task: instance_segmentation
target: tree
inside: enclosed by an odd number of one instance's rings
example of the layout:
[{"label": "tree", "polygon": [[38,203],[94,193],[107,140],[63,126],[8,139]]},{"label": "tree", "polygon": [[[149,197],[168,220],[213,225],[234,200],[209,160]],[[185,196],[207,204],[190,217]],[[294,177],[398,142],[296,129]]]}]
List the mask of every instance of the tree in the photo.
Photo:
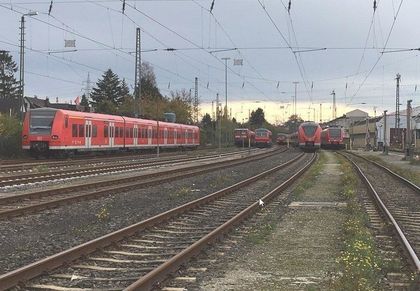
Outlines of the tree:
[{"label": "tree", "polygon": [[[97,112],[106,113],[115,113],[118,106],[122,101],[121,91],[122,92],[120,81],[117,75],[113,73],[111,69],[109,69],[102,75],[102,79],[97,82],[96,86],[93,90],[91,94],[91,103]],[[113,112],[109,112],[110,109]]]},{"label": "tree", "polygon": [[0,98],[7,99],[17,99],[19,96],[19,85],[15,78],[14,74],[17,72],[17,65],[13,60],[11,55],[6,51],[0,51]]},{"label": "tree", "polygon": [[259,108],[255,111],[253,111],[251,112],[250,121],[250,125],[255,128],[260,128],[266,122],[265,119],[265,115],[263,109]]},{"label": "tree", "polygon": [[291,133],[296,132],[300,124],[304,122],[302,118],[297,115],[291,115],[288,120],[288,121],[283,125],[289,129],[289,133]]},{"label": "tree", "polygon": [[157,86],[155,73],[154,72],[153,68],[149,63],[145,62],[141,64],[141,94],[142,100],[154,100],[158,98],[162,98],[163,97],[159,90]]},{"label": "tree", "polygon": [[80,105],[87,107],[89,107],[89,102],[85,94],[83,94],[81,100]]},{"label": "tree", "polygon": [[177,122],[188,124],[191,124],[193,119],[192,117],[191,94],[185,89],[183,89],[179,91],[171,91],[171,97],[168,106],[168,108],[170,111],[175,113],[177,118]]}]

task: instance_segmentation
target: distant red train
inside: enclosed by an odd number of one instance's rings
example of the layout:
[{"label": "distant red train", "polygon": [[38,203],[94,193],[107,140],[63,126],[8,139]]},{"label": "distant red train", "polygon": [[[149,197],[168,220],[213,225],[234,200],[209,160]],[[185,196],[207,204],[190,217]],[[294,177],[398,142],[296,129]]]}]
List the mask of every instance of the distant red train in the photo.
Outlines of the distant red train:
[{"label": "distant red train", "polygon": [[331,127],[324,129],[321,134],[321,144],[322,148],[329,149],[343,149],[345,148],[344,139],[344,131],[342,128],[336,127]]},{"label": "distant red train", "polygon": [[120,116],[64,110],[48,108],[31,109],[25,116],[22,134],[22,149],[29,150],[32,154],[81,152],[102,150],[111,151],[134,150],[159,147],[164,148],[189,147],[198,147],[200,140],[199,128],[195,126],[163,122],[158,122],[153,120],[139,119]]},{"label": "distant red train", "polygon": [[250,146],[254,146],[255,140],[255,133],[252,131],[246,128],[239,128],[234,130],[234,142],[236,146],[242,146],[246,147]]},{"label": "distant red train", "polygon": [[258,147],[271,147],[272,145],[272,132],[269,130],[264,128],[260,128],[255,130],[255,145]]},{"label": "distant red train", "polygon": [[295,145],[303,150],[308,151],[315,151],[321,147],[321,134],[322,130],[318,123],[312,122],[304,122],[298,127],[298,131],[290,136],[293,141],[294,141]]},{"label": "distant red train", "polygon": [[288,141],[289,137],[289,135],[284,133],[278,133],[277,136],[276,143],[280,145],[286,145]]}]

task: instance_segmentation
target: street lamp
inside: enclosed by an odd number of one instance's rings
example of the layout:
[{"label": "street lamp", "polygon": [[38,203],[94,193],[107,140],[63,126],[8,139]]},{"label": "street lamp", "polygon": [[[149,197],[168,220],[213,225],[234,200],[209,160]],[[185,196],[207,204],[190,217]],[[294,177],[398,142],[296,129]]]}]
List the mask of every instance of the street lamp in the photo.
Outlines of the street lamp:
[{"label": "street lamp", "polygon": [[39,13],[35,11],[31,11],[21,16],[20,39],[20,78],[19,83],[20,87],[21,111],[21,118],[22,120],[24,116],[23,111],[24,113],[24,46],[25,38],[24,40],[25,31],[24,33],[25,27],[25,16],[35,16]]}]

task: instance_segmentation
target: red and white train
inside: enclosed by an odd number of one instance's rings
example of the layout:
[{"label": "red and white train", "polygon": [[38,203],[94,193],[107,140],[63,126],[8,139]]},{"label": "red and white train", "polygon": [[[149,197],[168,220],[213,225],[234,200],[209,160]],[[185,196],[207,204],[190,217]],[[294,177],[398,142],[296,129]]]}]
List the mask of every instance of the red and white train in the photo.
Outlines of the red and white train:
[{"label": "red and white train", "polygon": [[252,131],[246,128],[238,128],[234,130],[234,142],[236,146],[244,147],[253,146],[254,146],[255,140],[255,133]]},{"label": "red and white train", "polygon": [[271,147],[272,145],[272,132],[269,130],[264,128],[260,128],[255,130],[255,145],[258,147]]},{"label": "red and white train", "polygon": [[200,132],[197,126],[186,125],[120,116],[64,110],[49,108],[33,109],[26,113],[23,125],[22,138],[22,148],[34,154],[47,153],[61,153],[104,150],[109,151],[134,150],[159,147],[166,148],[186,147],[190,148],[197,147],[200,142]]},{"label": "red and white train", "polygon": [[324,129],[321,134],[321,144],[322,148],[329,149],[343,149],[345,148],[344,137],[344,131],[342,128],[336,127],[331,127]]},{"label": "red and white train", "polygon": [[293,134],[292,133],[290,137],[293,144],[298,147],[305,151],[315,151],[321,147],[321,135],[322,129],[318,123],[312,122],[304,122],[298,127],[298,131]]}]

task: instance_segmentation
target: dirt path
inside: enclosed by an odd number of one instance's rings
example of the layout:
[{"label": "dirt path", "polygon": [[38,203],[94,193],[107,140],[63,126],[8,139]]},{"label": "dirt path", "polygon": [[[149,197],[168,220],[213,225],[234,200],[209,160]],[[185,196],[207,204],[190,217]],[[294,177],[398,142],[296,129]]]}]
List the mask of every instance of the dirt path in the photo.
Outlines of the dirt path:
[{"label": "dirt path", "polygon": [[316,176],[316,183],[304,190],[296,190],[286,213],[280,221],[275,221],[276,225],[269,236],[261,243],[247,243],[236,256],[222,259],[223,260],[211,269],[218,269],[212,276],[208,276],[200,284],[200,289],[205,290],[309,290],[323,290],[328,289],[331,277],[337,272],[338,266],[336,259],[339,253],[341,243],[340,230],[345,217],[342,200],[339,196],[340,178],[339,166],[335,155],[330,152],[323,152],[321,171]]}]

